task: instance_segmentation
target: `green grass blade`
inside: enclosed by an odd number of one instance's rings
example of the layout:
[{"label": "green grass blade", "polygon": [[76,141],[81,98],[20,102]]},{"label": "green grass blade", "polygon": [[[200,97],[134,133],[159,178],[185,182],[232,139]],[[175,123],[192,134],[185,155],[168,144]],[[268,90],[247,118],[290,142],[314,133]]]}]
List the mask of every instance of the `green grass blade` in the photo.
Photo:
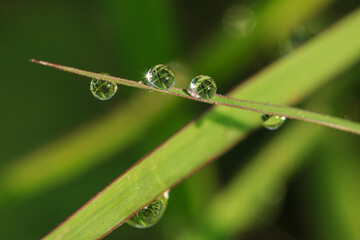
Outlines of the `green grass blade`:
[{"label": "green grass blade", "polygon": [[360,124],[346,120],[312,112],[286,106],[274,105],[273,104],[250,101],[243,100],[224,96],[218,94],[211,100],[198,99],[191,96],[184,89],[174,88],[167,91],[153,88],[142,83],[130,80],[105,75],[91,72],[47,62],[32,59],[31,62],[32,62],[51,67],[61,70],[92,78],[100,79],[119,84],[132,87],[155,91],[163,93],[170,94],[193,100],[211,104],[221,105],[236,108],[279,116],[284,116],[288,118],[301,120],[310,122],[334,128],[345,131],[351,132],[356,134],[360,134]]},{"label": "green grass blade", "polygon": [[[135,212],[166,190],[172,187],[221,154],[235,144],[251,130],[259,126],[258,115],[234,110],[228,107],[218,106],[197,121],[191,123],[162,145],[140,161],[97,195],[52,232],[44,239],[95,239],[103,237],[120,225]],[[274,90],[278,104],[290,104],[293,98],[288,96],[288,92],[297,92],[300,100],[312,91],[314,86],[319,86],[344,71],[358,59],[360,52],[359,40],[360,34],[357,30],[360,23],[360,12],[359,10],[342,21],[307,47],[302,49],[271,67],[247,83],[248,91],[254,99],[261,98],[264,92]],[[313,60],[317,61],[321,60],[322,65],[314,75],[310,74],[313,69],[302,69],[304,63],[314,64]],[[231,96],[240,98],[244,98],[245,87],[234,90]],[[347,43],[341,50],[332,50],[338,48],[339,41]],[[253,87],[261,83],[265,83],[256,92]],[[272,80],[271,88],[265,84]],[[113,78],[103,80],[113,81]],[[93,77],[100,77],[96,73]],[[281,77],[274,80],[274,76]],[[311,77],[310,81],[304,77]],[[304,81],[295,81],[299,78]],[[346,41],[350,38],[354,41]],[[283,84],[288,84],[284,88]]]}]

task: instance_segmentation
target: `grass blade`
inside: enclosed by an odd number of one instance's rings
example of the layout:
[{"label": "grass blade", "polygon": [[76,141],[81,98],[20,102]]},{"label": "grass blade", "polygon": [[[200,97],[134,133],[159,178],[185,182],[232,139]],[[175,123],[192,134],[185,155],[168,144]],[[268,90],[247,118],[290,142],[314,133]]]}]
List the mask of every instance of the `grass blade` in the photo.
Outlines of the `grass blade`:
[{"label": "grass blade", "polygon": [[[147,156],[141,160],[97,195],[52,232],[44,239],[93,239],[102,238],[122,223],[138,210],[163,192],[172,187],[218,156],[238,142],[249,131],[259,126],[258,116],[250,113],[246,113],[226,107],[218,106],[197,121],[191,123]],[[314,83],[323,83],[344,71],[358,59],[360,52],[360,34],[357,30],[360,23],[360,11],[357,11],[342,21],[324,35],[308,46],[276,64],[246,84],[250,90],[260,82],[276,82],[280,90],[276,92],[282,104],[290,103],[292,98],[286,97],[289,91],[296,91],[301,98],[310,93]],[[321,60],[321,65],[316,73],[311,74],[313,69],[302,69],[304,62],[309,64]],[[242,98],[243,88],[237,88],[230,96]],[[297,79],[303,77],[305,81],[295,81],[288,84],[286,88],[281,88],[281,84],[286,83],[290,79]],[[254,91],[246,90],[256,98],[262,98],[262,91],[254,95]],[[340,41],[348,43],[340,50],[336,50]],[[275,76],[283,76],[277,81],[272,81]],[[114,81],[110,77],[107,81]],[[312,78],[305,79],[308,75]],[[97,73],[92,77],[98,77]]]},{"label": "grass blade", "polygon": [[274,115],[283,116],[292,119],[296,119],[310,122],[357,134],[360,134],[360,124],[346,120],[312,112],[290,107],[252,101],[248,101],[225,96],[217,94],[212,100],[206,100],[194,98],[187,93],[185,89],[173,88],[167,91],[156,89],[139,82],[105,75],[82,70],[43,61],[33,59],[29,61],[72,73],[92,78],[100,79],[111,82],[127,86],[139,88],[179,96],[185,98],[210,104],[213,104],[225,106],[263,113]]}]

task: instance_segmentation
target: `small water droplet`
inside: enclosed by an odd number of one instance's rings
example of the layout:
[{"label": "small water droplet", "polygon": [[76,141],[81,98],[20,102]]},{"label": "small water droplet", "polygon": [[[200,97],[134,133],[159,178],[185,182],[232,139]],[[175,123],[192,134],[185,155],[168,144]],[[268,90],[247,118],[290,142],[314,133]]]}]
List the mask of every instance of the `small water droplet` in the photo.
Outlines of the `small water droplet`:
[{"label": "small water droplet", "polygon": [[263,122],[264,123],[262,123],[265,128],[269,130],[276,130],[280,128],[282,126],[286,119],[286,117],[282,116],[278,116],[274,115],[266,114],[261,113],[260,116]]},{"label": "small water droplet", "polygon": [[153,67],[148,71],[146,75],[147,85],[151,86],[158,89],[167,90],[171,88],[172,88],[175,83],[174,74],[172,70],[168,67],[164,65],[160,64]]},{"label": "small water droplet", "polygon": [[166,192],[162,194],[162,195],[145,207],[139,211],[132,217],[127,221],[128,224],[134,227],[139,228],[148,228],[152,226],[158,222],[161,218],[165,211],[167,205],[169,194],[168,190]]},{"label": "small water droplet", "polygon": [[[97,98],[101,100],[107,100],[113,97],[115,94],[117,90],[117,84],[115,83],[102,80],[93,78],[90,83],[90,90],[93,95]],[[110,74],[104,73],[100,73],[104,75],[108,75]]]},{"label": "small water droplet", "polygon": [[191,81],[188,88],[188,92],[192,97],[197,98],[209,100],[210,99],[216,94],[217,88],[215,82],[211,77],[203,75],[200,75],[191,80]]},{"label": "small water droplet", "polygon": [[249,36],[254,30],[257,22],[256,17],[253,11],[249,8],[243,5],[239,4],[232,6],[225,11],[222,21],[225,32],[231,36],[237,38],[243,38]]}]

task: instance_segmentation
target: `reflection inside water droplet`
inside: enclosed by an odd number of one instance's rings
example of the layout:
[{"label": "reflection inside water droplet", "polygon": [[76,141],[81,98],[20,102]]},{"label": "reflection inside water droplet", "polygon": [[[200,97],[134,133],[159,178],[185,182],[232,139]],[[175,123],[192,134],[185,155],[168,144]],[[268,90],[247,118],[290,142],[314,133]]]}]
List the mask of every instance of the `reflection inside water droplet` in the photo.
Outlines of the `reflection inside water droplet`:
[{"label": "reflection inside water droplet", "polygon": [[261,113],[260,116],[262,120],[262,123],[265,128],[269,130],[276,130],[280,128],[282,126],[286,119],[286,117],[282,116],[278,116],[267,114],[265,114]]},{"label": "reflection inside water droplet", "polygon": [[191,80],[191,81],[188,88],[188,92],[192,97],[196,98],[209,100],[215,96],[217,89],[215,82],[211,77],[203,75],[200,75]]},{"label": "reflection inside water droplet", "polygon": [[139,228],[148,228],[152,226],[158,222],[161,218],[165,211],[167,204],[169,195],[169,190],[162,194],[162,195],[145,207],[139,211],[132,217],[127,221],[128,224],[134,227]]},{"label": "reflection inside water droplet", "polygon": [[155,88],[163,90],[168,90],[174,86],[175,82],[174,74],[172,70],[168,67],[164,65],[160,64],[151,68],[147,73],[145,77],[148,85]]},{"label": "reflection inside water droplet", "polygon": [[[93,78],[90,83],[90,90],[94,97],[95,97],[101,100],[107,100],[113,97],[115,94],[117,90],[117,84],[115,83],[102,80]],[[110,74],[104,73],[100,73],[104,75],[108,75]]]},{"label": "reflection inside water droplet", "polygon": [[238,5],[234,5],[226,10],[222,19],[223,27],[226,33],[233,37],[238,38],[243,38],[249,36],[254,30],[257,22],[256,17],[253,11],[249,8],[243,5],[239,4]]}]

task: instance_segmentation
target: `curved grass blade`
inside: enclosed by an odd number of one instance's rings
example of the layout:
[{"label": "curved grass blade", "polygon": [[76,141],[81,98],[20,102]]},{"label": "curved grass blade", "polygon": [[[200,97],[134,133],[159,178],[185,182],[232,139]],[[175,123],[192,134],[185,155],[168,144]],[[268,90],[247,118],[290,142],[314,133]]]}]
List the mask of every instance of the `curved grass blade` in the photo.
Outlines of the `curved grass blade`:
[{"label": "curved grass blade", "polygon": [[220,105],[268,114],[282,116],[284,116],[288,118],[302,120],[353,133],[360,135],[360,124],[347,120],[312,112],[290,107],[252,101],[248,101],[216,94],[212,100],[197,99],[189,95],[185,89],[173,88],[167,91],[153,88],[138,82],[126,79],[95,73],[74,68],[38,60],[32,59],[29,61],[72,73],[92,78],[100,79],[111,82],[127,86],[139,88],[179,96],[185,98],[210,104]]},{"label": "curved grass blade", "polygon": [[[92,199],[63,223],[46,236],[45,239],[95,239],[104,237],[134,214],[138,210],[165,191],[172,187],[233,146],[249,132],[259,126],[258,116],[240,111],[236,111],[227,107],[217,106],[197,121],[191,123],[152,152],[141,160]],[[256,98],[262,98],[263,91],[255,91],[257,83],[271,81],[274,76],[281,77],[277,85],[292,78],[311,77],[308,80],[291,82],[285,90],[297,91],[301,98],[310,93],[309,87],[315,82],[324,82],[338,75],[356,62],[360,54],[360,33],[355,31],[360,24],[360,12],[359,10],[342,21],[321,37],[311,44],[265,71],[247,84],[247,92]],[[313,68],[305,69],[300,68],[305,64],[310,64],[315,60],[321,60],[322,66],[316,73],[312,73]],[[291,98],[286,97],[287,92],[281,88],[279,102],[285,104],[291,102]],[[231,96],[238,97],[243,97],[244,88],[234,89]],[[338,47],[338,42],[347,42],[341,50],[331,51]]]}]

